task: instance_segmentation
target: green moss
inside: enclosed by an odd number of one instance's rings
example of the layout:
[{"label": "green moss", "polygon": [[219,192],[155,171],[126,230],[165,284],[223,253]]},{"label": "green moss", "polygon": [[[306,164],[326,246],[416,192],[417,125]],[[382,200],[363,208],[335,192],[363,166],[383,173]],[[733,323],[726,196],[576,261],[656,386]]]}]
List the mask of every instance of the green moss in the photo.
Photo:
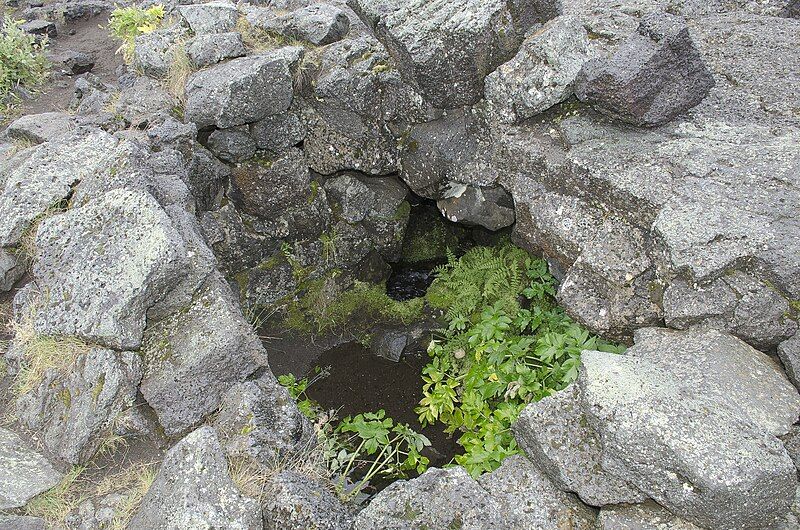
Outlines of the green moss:
[{"label": "green moss", "polygon": [[459,237],[440,222],[426,227],[418,225],[407,235],[403,250],[403,260],[409,263],[415,263],[442,260],[447,256],[447,251],[454,252],[459,248]]},{"label": "green moss", "polygon": [[311,192],[308,199],[308,204],[313,204],[317,197],[319,192],[319,182],[315,180],[311,182],[310,187]]},{"label": "green moss", "polygon": [[389,71],[392,69],[391,65],[386,62],[382,61],[378,61],[372,68],[372,72],[376,74],[377,74]]},{"label": "green moss", "polygon": [[233,279],[237,284],[239,288],[240,294],[241,296],[246,292],[249,281],[249,271],[245,270],[237,273],[233,275]]},{"label": "green moss", "polygon": [[59,400],[63,403],[66,408],[70,408],[72,398],[69,389],[65,388],[58,393]]},{"label": "green moss", "polygon": [[96,384],[92,387],[92,400],[96,403],[104,387],[105,379],[105,374],[101,373]]}]

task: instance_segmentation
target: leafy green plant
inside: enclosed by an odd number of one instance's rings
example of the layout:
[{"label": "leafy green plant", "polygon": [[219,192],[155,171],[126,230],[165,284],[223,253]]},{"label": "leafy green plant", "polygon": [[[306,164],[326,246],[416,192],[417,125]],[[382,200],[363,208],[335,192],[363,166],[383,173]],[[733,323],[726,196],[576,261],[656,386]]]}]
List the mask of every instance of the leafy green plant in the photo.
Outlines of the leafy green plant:
[{"label": "leafy green plant", "polygon": [[134,47],[134,41],[137,36],[154,31],[160,26],[164,18],[164,5],[156,4],[146,9],[134,6],[114,9],[110,15],[108,28],[112,36],[122,42],[116,53],[122,53],[126,63],[130,63],[133,59]]},{"label": "leafy green plant", "polygon": [[19,100],[14,93],[15,88],[21,87],[29,90],[33,90],[40,86],[46,78],[49,66],[44,54],[47,44],[46,39],[38,42],[35,37],[24,32],[20,27],[22,21],[15,20],[9,15],[4,15],[3,20],[3,26],[0,35],[0,110],[8,111]]},{"label": "leafy green plant", "polygon": [[439,337],[431,342],[428,351],[432,361],[423,369],[423,398],[416,410],[423,425],[438,422],[445,423],[447,433],[461,433],[458,442],[464,449],[464,454],[456,456],[456,461],[475,476],[496,469],[505,457],[519,452],[509,428],[526,404],[543,398],[565,387],[577,377],[581,351],[587,349],[621,352],[620,348],[591,335],[570,319],[554,302],[555,282],[543,260],[531,258],[524,250],[510,245],[494,248],[476,247],[457,260],[451,253],[448,263],[437,270],[438,275],[427,294],[428,304],[444,310],[448,327],[439,331]]},{"label": "leafy green plant", "polygon": [[353,417],[349,416],[337,422],[332,411],[323,411],[318,404],[307,396],[306,391],[318,378],[325,376],[325,371],[317,368],[315,377],[310,381],[306,378],[298,380],[293,374],[278,376],[279,383],[287,388],[292,398],[296,400],[302,413],[314,421],[323,463],[329,477],[333,477],[336,490],[343,500],[352,501],[376,478],[406,478],[411,471],[423,473],[430,461],[420,452],[431,443],[425,436],[416,432],[406,424],[396,423],[381,410],[359,414]]}]

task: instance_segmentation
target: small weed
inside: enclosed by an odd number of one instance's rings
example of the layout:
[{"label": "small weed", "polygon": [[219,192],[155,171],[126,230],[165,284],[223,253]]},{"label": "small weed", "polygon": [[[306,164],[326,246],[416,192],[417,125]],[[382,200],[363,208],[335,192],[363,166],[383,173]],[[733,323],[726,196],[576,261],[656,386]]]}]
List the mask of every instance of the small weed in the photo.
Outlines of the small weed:
[{"label": "small weed", "polygon": [[124,61],[128,64],[132,62],[134,51],[134,41],[137,36],[154,31],[160,26],[164,18],[164,5],[156,4],[146,9],[134,6],[115,9],[110,15],[108,27],[110,34],[122,43],[116,53],[122,53]]},{"label": "small weed", "polygon": [[60,527],[68,514],[84,500],[79,491],[80,484],[79,480],[85,469],[80,466],[75,466],[65,475],[59,484],[29,501],[24,510],[26,515],[43,519],[48,523],[48,527]]},{"label": "small weed", "polygon": [[177,42],[172,47],[169,53],[171,60],[165,82],[167,92],[175,98],[179,103],[178,107],[183,108],[186,100],[185,88],[187,79],[196,69],[190,60],[186,50],[185,43],[181,42]]},{"label": "small weed", "polygon": [[4,15],[3,24],[0,34],[0,114],[12,114],[18,99],[13,90],[20,87],[30,90],[35,90],[44,82],[48,75],[49,64],[45,57],[46,39],[38,43],[35,37],[24,32],[20,27],[22,21],[15,20],[9,15]]},{"label": "small weed", "polygon": [[332,229],[330,233],[322,233],[319,238],[323,246],[322,251],[322,256],[328,266],[335,264],[337,260],[336,241],[337,235],[335,229]]},{"label": "small weed", "polygon": [[114,515],[111,526],[111,530],[123,530],[128,527],[129,523],[155,479],[157,470],[157,466],[153,464],[140,464],[122,473],[106,477],[96,488],[96,495],[102,495],[114,492],[121,492],[125,499],[115,506]]}]

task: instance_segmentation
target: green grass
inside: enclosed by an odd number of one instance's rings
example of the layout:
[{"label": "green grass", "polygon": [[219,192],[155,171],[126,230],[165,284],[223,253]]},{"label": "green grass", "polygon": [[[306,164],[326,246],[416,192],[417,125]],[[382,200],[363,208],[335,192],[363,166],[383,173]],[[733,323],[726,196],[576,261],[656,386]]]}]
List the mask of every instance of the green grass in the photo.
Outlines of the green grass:
[{"label": "green grass", "polygon": [[60,528],[66,516],[85,499],[80,492],[81,488],[80,479],[84,471],[83,467],[75,466],[65,475],[59,484],[29,501],[24,510],[26,515],[34,517],[40,517],[46,521],[48,528]]},{"label": "green grass", "polygon": [[45,81],[48,75],[49,64],[44,54],[47,44],[46,39],[38,44],[35,38],[20,29],[21,21],[15,20],[9,15],[5,15],[3,19],[3,28],[0,34],[0,111],[4,114],[11,114],[19,100],[14,91],[18,88],[34,91]]}]

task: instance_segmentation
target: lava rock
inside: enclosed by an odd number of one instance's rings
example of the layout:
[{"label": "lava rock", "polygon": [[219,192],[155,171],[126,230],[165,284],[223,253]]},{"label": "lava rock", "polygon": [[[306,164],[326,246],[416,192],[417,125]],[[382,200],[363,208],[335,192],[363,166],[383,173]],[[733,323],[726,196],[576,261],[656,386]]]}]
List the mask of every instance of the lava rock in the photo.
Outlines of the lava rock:
[{"label": "lava rock", "polygon": [[259,149],[264,149],[276,152],[281,152],[302,142],[307,133],[306,127],[300,118],[299,113],[291,109],[286,112],[266,117],[250,125],[250,134]]},{"label": "lava rock", "polygon": [[800,375],[800,334],[795,334],[794,336],[780,343],[777,349],[777,353],[784,366],[786,374],[795,387],[800,388],[800,378],[797,377]]},{"label": "lava rock", "polygon": [[473,226],[477,225],[494,231],[513,225],[515,218],[513,199],[501,186],[483,188],[471,186],[464,186],[459,188],[437,201],[437,205],[443,215],[451,221]]},{"label": "lava rock", "polygon": [[43,518],[28,516],[0,515],[0,529],[5,530],[46,530],[46,522]]},{"label": "lava rock", "polygon": [[318,480],[294,471],[283,471],[270,479],[265,485],[266,497],[262,505],[265,530],[283,530],[289,528],[313,528],[321,530],[348,530],[352,528],[353,516],[337,497],[329,486]]},{"label": "lava rock", "polygon": [[4,510],[17,508],[23,506],[32,498],[58,484],[62,477],[44,457],[27,446],[20,437],[11,431],[0,428],[0,484],[0,509]]},{"label": "lava rock", "polygon": [[261,509],[255,500],[244,497],[237,489],[229,473],[228,464],[213,428],[204,426],[189,434],[169,450],[154,481],[129,525],[131,530],[148,530],[154,528],[183,528],[200,527],[233,528],[245,530],[262,529]]},{"label": "lava rock", "polygon": [[731,411],[725,402],[716,402],[703,396],[701,387],[690,386],[673,373],[647,359],[636,356],[584,351],[578,381],[588,422],[602,440],[604,469],[631,484],[680,517],[699,526],[718,528],[742,526],[767,527],[788,513],[797,485],[796,469],[780,441],[741,415]]},{"label": "lava rock", "polygon": [[350,28],[350,21],[346,13],[338,7],[325,3],[319,3],[300,8],[285,14],[277,15],[272,9],[255,10],[248,13],[247,20],[255,27],[265,31],[308,42],[316,46],[331,44],[340,40],[346,36]]},{"label": "lava rock", "polygon": [[217,1],[190,5],[184,5],[178,6],[177,10],[189,26],[192,32],[197,35],[225,33],[233,31],[236,26],[238,20],[239,14],[235,5],[229,2]]},{"label": "lava rock", "polygon": [[255,371],[260,364],[266,364],[266,355],[260,342],[243,316],[226,282],[215,273],[208,279],[206,288],[197,294],[189,306],[147,329],[141,352],[148,368],[140,387],[141,394],[156,413],[167,435],[179,434],[196,425],[219,407],[224,393],[232,386],[243,381]]},{"label": "lava rock", "polygon": [[586,31],[578,18],[573,16],[560,16],[550,21],[523,42],[519,51],[513,59],[503,64],[485,79],[485,99],[496,116],[504,123],[517,123],[536,115],[571,96],[574,82],[583,65],[589,59],[589,43]]},{"label": "lava rock", "polygon": [[140,357],[135,352],[121,352],[100,348],[79,348],[75,363],[65,375],[53,370],[47,372],[38,387],[18,398],[16,402],[17,414],[23,424],[30,429],[42,433],[45,445],[50,452],[62,461],[75,465],[81,465],[90,460],[117,419],[124,411],[135,405],[138,385],[142,376],[142,365]]},{"label": "lava rock", "polygon": [[395,362],[399,362],[405,349],[409,342],[409,338],[406,332],[399,330],[388,330],[378,333],[377,337],[373,336],[369,346],[371,352],[375,355],[389,360]]},{"label": "lava rock", "polygon": [[643,16],[637,33],[628,38],[609,60],[595,59],[585,64],[576,84],[576,93],[579,99],[590,103],[599,110],[613,117],[635,125],[649,127],[660,125],[669,121],[700,103],[715,83],[712,75],[690,37],[688,29],[681,18],[664,13]]},{"label": "lava rock", "polygon": [[10,291],[18,280],[23,277],[27,269],[27,261],[24,257],[5,249],[0,248],[0,292]]},{"label": "lava rock", "polygon": [[167,78],[177,50],[177,43],[183,38],[185,30],[176,25],[172,27],[157,29],[151,32],[141,34],[135,37],[133,63],[134,68],[147,76],[158,79]]},{"label": "lava rock", "polygon": [[515,529],[514,522],[510,521],[503,506],[485,490],[460,466],[447,469],[431,468],[415,479],[395,482],[375,496],[367,506],[356,518],[354,530],[370,530],[378,528],[394,528],[398,529],[463,527],[478,529]]},{"label": "lava rock", "polygon": [[462,0],[447,2],[384,0],[351,0],[350,5],[391,53],[404,78],[419,88],[420,92],[437,108],[449,109],[474,104],[483,96],[483,79],[498,66],[515,55],[526,31],[533,25],[532,15],[538,10],[535,4],[501,0],[490,2],[475,0]]},{"label": "lava rock", "polygon": [[246,51],[240,34],[235,32],[224,32],[226,33],[206,34],[197,35],[189,42],[187,48],[187,54],[191,62],[195,67],[200,68],[212,65],[227,59],[242,57],[246,55]]},{"label": "lava rock", "polygon": [[58,57],[59,61],[66,67],[71,75],[80,75],[91,71],[95,64],[94,57],[90,54],[78,51],[67,50]]},{"label": "lava rock", "polygon": [[20,29],[25,32],[35,36],[46,37],[51,39],[57,37],[57,31],[55,23],[47,20],[38,19],[34,20],[31,20],[20,25]]},{"label": "lava rock", "polygon": [[141,345],[148,310],[188,274],[189,258],[184,240],[169,217],[152,196],[145,192],[115,189],[97,197],[86,204],[45,220],[41,223],[35,240],[40,254],[32,270],[40,288],[49,295],[41,300],[35,313],[34,329],[43,334],[76,336],[86,341],[118,349],[135,349]]},{"label": "lava rock", "polygon": [[515,437],[519,445],[533,462],[562,490],[576,493],[584,503],[594,506],[603,506],[613,504],[628,504],[644,501],[646,497],[632,486],[604,470],[601,465],[602,451],[600,440],[588,424],[582,409],[577,385],[571,385],[566,389],[527,406],[512,426]]},{"label": "lava rock", "polygon": [[540,469],[523,457],[518,455],[506,458],[498,469],[479,478],[479,483],[492,497],[498,501],[503,509],[505,524],[510,528],[551,528],[555,529],[566,528],[577,530],[589,530],[594,528],[595,514],[591,509],[581,503],[574,495],[562,492],[554,485]]},{"label": "lava rock", "polygon": [[249,130],[247,126],[239,126],[226,129],[219,129],[214,131],[208,138],[208,147],[210,151],[219,158],[224,161],[236,163],[252,158],[256,151],[256,144],[249,134]]},{"label": "lava rock", "polygon": [[682,520],[652,501],[645,503],[626,506],[608,507],[600,510],[597,520],[596,530],[657,530],[661,529],[678,530],[701,530],[701,528]]},{"label": "lava rock", "polygon": [[266,53],[232,60],[195,73],[187,80],[186,91],[187,97],[185,115],[187,120],[193,122],[200,128],[212,125],[222,129],[257,121],[267,116],[285,112],[291,104],[293,95],[292,72],[293,65],[299,60],[301,49],[296,47],[289,47]]},{"label": "lava rock", "polygon": [[219,413],[212,422],[214,426],[220,434],[226,453],[230,456],[250,456],[267,466],[273,465],[279,461],[295,458],[303,458],[304,452],[311,450],[316,442],[316,436],[313,428],[308,420],[297,408],[285,388],[279,384],[271,373],[267,372],[254,380],[234,384],[223,396]]}]

